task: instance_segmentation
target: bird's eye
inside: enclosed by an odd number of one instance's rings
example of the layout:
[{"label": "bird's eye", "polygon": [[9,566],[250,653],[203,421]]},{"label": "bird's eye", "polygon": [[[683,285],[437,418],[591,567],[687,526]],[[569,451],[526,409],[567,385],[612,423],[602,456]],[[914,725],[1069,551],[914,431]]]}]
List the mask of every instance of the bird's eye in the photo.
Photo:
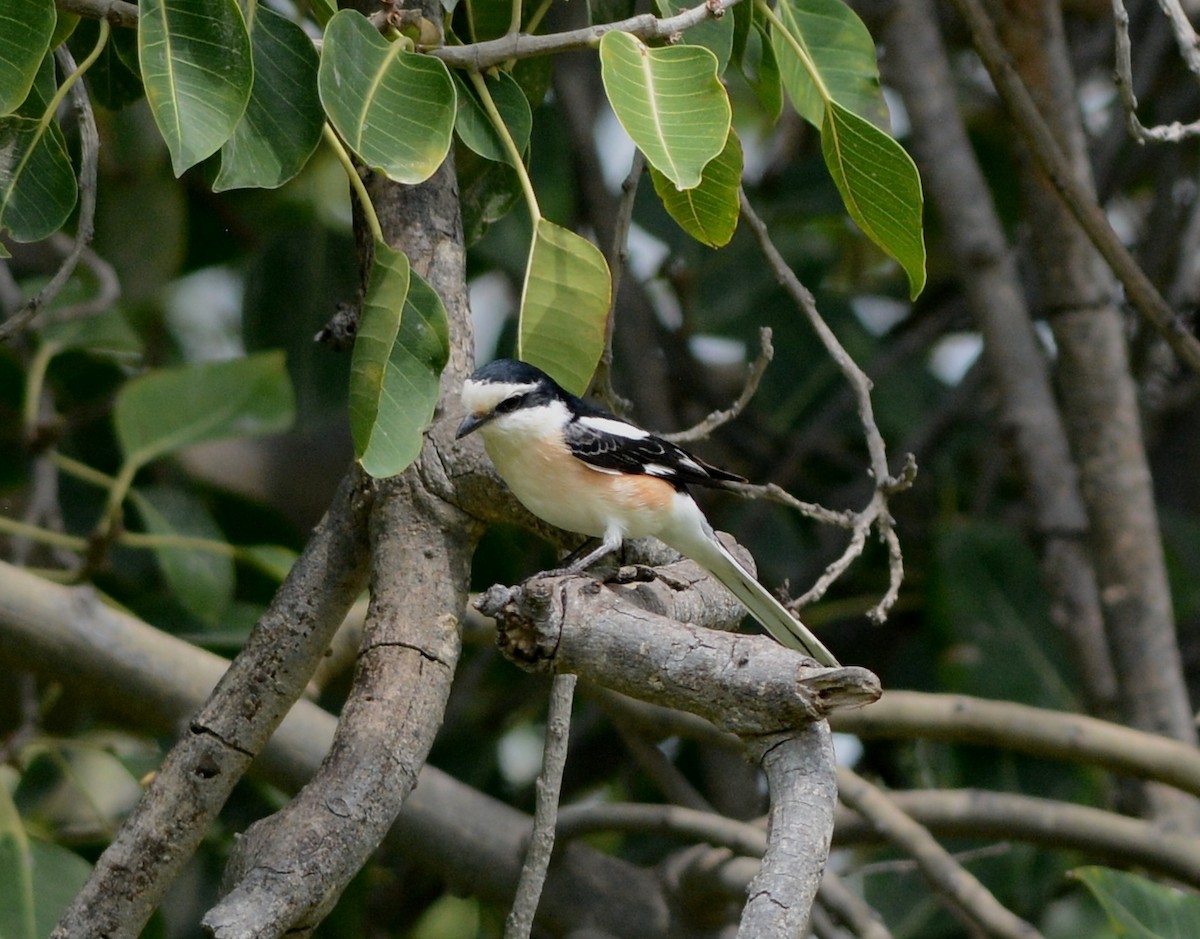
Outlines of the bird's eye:
[{"label": "bird's eye", "polygon": [[499,414],[508,413],[517,409],[520,405],[522,401],[522,396],[514,396],[502,400],[495,406],[494,411]]}]

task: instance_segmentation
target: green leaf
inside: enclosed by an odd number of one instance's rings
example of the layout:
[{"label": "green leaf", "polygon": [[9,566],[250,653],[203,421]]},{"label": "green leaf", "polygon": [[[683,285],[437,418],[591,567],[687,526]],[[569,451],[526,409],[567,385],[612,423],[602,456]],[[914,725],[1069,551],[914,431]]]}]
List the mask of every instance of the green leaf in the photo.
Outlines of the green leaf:
[{"label": "green leaf", "polygon": [[542,218],[537,224],[527,266],[521,302],[518,338],[518,357],[541,368],[572,393],[583,394],[603,350],[606,324],[611,296],[611,277],[603,254],[587,240]]},{"label": "green leaf", "polygon": [[449,356],[449,330],[447,314],[437,293],[409,267],[406,255],[376,242],[375,259],[352,356],[350,398],[351,426],[356,456],[367,473],[378,478],[400,474],[419,454],[424,431],[431,422],[439,391],[439,376]]},{"label": "green leaf", "polygon": [[318,77],[319,94],[329,119],[347,145],[366,163],[399,183],[416,184],[429,178],[442,163],[451,145],[456,109],[455,87],[446,67],[438,58],[404,51],[402,43],[389,43],[360,13],[342,9],[327,25]]},{"label": "green leaf", "polygon": [[0,936],[4,939],[39,939],[48,935],[90,874],[90,864],[65,848],[28,837],[7,786],[0,785]]},{"label": "green leaf", "polygon": [[739,193],[743,163],[743,153],[736,133],[731,129],[724,150],[705,167],[700,184],[692,189],[679,191],[660,173],[651,166],[650,172],[655,190],[670,215],[690,235],[710,247],[723,247],[733,238],[740,212]]},{"label": "green leaf", "polygon": [[772,26],[772,43],[785,88],[796,110],[814,126],[821,128],[825,118],[825,106],[831,100],[880,127],[888,127],[887,111],[880,87],[875,47],[869,32],[855,13],[840,0],[779,0],[775,10],[779,23]]},{"label": "green leaf", "polygon": [[290,426],[294,412],[293,394],[282,352],[267,352],[236,360],[213,362],[155,371],[126,383],[117,396],[113,413],[116,433],[127,463],[137,466],[190,445],[221,438],[281,432]]},{"label": "green leaf", "polygon": [[[220,624],[232,600],[235,583],[233,555],[194,547],[172,546],[152,549],[161,570],[175,597],[185,609],[203,623],[213,627]],[[224,543],[225,536],[204,505],[190,494],[177,488],[163,486],[130,490],[130,498],[149,533],[162,536],[186,536]]]},{"label": "green leaf", "polygon": [[25,100],[14,115],[0,119],[0,229],[6,228],[17,242],[37,242],[57,231],[67,220],[75,205],[78,190],[74,171],[66,149],[65,139],[49,108],[55,92],[53,55],[47,53]]},{"label": "green leaf", "polygon": [[290,180],[302,169],[320,142],[324,117],[317,89],[318,58],[311,40],[297,24],[261,4],[256,9],[251,30],[254,72],[251,96],[243,117],[221,151],[221,167],[212,188],[217,192],[243,187],[275,188]]},{"label": "green leaf", "polygon": [[[782,81],[778,64],[770,38],[760,22],[756,19],[748,35],[745,48],[739,62],[743,76],[771,121],[777,120],[782,112],[783,98]],[[747,4],[738,4],[738,9]]]},{"label": "green leaf", "polygon": [[81,350],[90,354],[121,359],[134,359],[142,353],[142,342],[123,315],[114,308],[95,315],[51,323],[40,330],[42,341],[55,349],[55,353],[71,350]]},{"label": "green leaf", "polygon": [[515,170],[508,164],[486,160],[462,145],[456,149],[456,170],[458,179],[465,240],[468,246],[478,241],[492,224],[505,216],[522,200],[522,189]]},{"label": "green leaf", "polygon": [[56,12],[53,0],[0,0],[0,115],[10,114],[18,108],[28,95],[42,63],[50,49],[50,42],[56,24]]},{"label": "green leaf", "polygon": [[48,237],[64,225],[75,205],[77,194],[75,175],[59,127],[29,118],[9,117],[0,119],[0,227],[7,228],[13,239],[19,242],[35,242]]},{"label": "green leaf", "polygon": [[[718,60],[718,73],[723,75],[730,59],[734,40],[734,18],[729,10],[718,17],[710,16],[691,28],[682,33],[680,40],[684,44],[701,46],[710,50]],[[655,0],[655,5],[661,17],[670,17],[689,9],[695,4],[684,0]]]},{"label": "green leaf", "polygon": [[138,37],[142,79],[153,117],[168,147],[176,176],[218,150],[230,137],[245,112],[253,83],[252,49],[241,10],[236,0],[140,0]]},{"label": "green leaf", "polygon": [[7,786],[0,784],[0,934],[7,939],[39,939],[35,912],[33,859],[28,838]]},{"label": "green leaf", "polygon": [[847,110],[836,102],[830,102],[822,129],[822,149],[825,161],[851,217],[867,236],[899,263],[908,276],[911,296],[915,298],[924,288],[926,255],[922,229],[923,196],[918,172],[911,158],[895,140],[869,122]]},{"label": "green leaf", "polygon": [[1193,892],[1166,886],[1134,874],[1095,866],[1074,869],[1070,874],[1088,888],[1104,910],[1115,932],[1133,939],[1193,939],[1200,934],[1200,896]]},{"label": "green leaf", "polygon": [[[479,98],[469,86],[456,76],[458,91],[458,106],[455,124],[455,129],[463,143],[472,151],[488,160],[510,163],[509,154],[492,124]],[[524,153],[529,144],[533,121],[529,101],[517,81],[506,72],[500,72],[496,78],[487,79],[491,96],[519,152]]]},{"label": "green leaf", "polygon": [[[108,39],[96,60],[89,69],[86,77],[87,89],[93,100],[109,110],[118,110],[143,97],[144,93],[138,62],[137,30],[115,29],[110,31]],[[99,22],[85,17],[70,38],[69,45],[77,59],[81,59],[96,47],[99,36]]]},{"label": "green leaf", "polygon": [[602,76],[608,100],[623,127],[651,164],[682,190],[699,185],[704,166],[723,150],[730,126],[731,112],[729,100],[717,74],[717,57],[701,46],[678,46],[651,49],[635,37],[620,31],[611,31],[603,35],[600,45]]}]

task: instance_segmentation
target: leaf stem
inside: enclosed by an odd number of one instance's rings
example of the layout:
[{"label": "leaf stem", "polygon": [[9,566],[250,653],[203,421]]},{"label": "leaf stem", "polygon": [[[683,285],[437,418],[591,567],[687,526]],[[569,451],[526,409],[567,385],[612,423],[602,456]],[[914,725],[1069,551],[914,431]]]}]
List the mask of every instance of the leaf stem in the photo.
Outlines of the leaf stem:
[{"label": "leaf stem", "polygon": [[351,187],[357,196],[363,209],[364,215],[376,243],[385,243],[380,222],[365,186],[347,150],[330,124],[326,122],[323,127],[324,138],[345,170]]},{"label": "leaf stem", "polygon": [[517,174],[528,205],[535,231],[542,217],[532,183],[515,142],[510,134],[488,89],[484,78],[478,70],[469,70],[468,75],[479,96],[486,112]]},{"label": "leaf stem", "polygon": [[521,31],[521,24],[523,9],[522,0],[512,0],[511,11],[511,16],[509,28],[509,33],[516,34]]},{"label": "leaf stem", "polygon": [[66,96],[74,85],[98,58],[107,42],[112,28],[106,19],[100,19],[99,24],[99,34],[96,44],[84,60],[64,79],[51,100],[41,120],[41,126],[43,131],[53,120]]},{"label": "leaf stem", "polygon": [[805,68],[824,102],[828,105],[832,97],[820,73],[806,48],[800,43],[792,32],[765,0],[754,0],[756,6],[770,22],[774,30],[778,30],[791,47]]},{"label": "leaf stem", "polygon": [[85,538],[62,532],[54,531],[4,516],[0,514],[0,532],[13,536],[26,538],[41,543],[82,553],[88,549],[88,543]]},{"label": "leaf stem", "polygon": [[110,475],[95,469],[56,450],[50,453],[51,462],[61,471],[75,478],[101,488],[109,489],[114,485],[115,479]]}]

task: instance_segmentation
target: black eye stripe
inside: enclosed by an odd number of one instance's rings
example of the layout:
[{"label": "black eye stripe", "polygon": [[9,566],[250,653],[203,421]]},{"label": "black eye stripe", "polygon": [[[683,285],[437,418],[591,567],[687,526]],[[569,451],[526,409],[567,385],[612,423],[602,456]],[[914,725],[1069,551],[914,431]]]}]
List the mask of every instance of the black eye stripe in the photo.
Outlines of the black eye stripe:
[{"label": "black eye stripe", "polygon": [[524,402],[528,395],[517,395],[504,399],[497,404],[493,410],[497,413],[508,413],[517,410]]}]

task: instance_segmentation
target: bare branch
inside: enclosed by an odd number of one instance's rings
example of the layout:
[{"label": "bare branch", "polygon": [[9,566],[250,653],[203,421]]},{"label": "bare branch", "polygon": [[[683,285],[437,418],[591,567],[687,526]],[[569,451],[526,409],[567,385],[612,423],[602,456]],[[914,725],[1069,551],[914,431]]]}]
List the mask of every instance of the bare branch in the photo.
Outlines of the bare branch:
[{"label": "bare branch", "polygon": [[665,439],[678,443],[707,438],[716,429],[740,415],[756,393],[763,377],[773,358],[772,332],[769,327],[762,327],[759,332],[760,342],[760,351],[755,361],[750,364],[743,389],[736,401],[728,408],[712,412],[695,426],[675,433],[659,435]]},{"label": "bare branch", "polygon": [[740,195],[741,212],[757,239],[761,249],[777,279],[807,319],[854,393],[870,459],[870,472],[875,481],[875,491],[867,508],[853,518],[851,540],[841,557],[831,564],[813,587],[792,605],[797,609],[820,598],[828,588],[861,553],[870,529],[877,528],[889,551],[889,586],[885,594],[868,615],[876,621],[883,621],[897,598],[903,577],[903,558],[887,505],[888,496],[909,487],[916,477],[915,459],[909,454],[902,472],[894,478],[890,473],[885,444],[874,419],[871,398],[871,381],[852,359],[818,311],[812,294],[804,287],[772,241],[765,224],[754,210],[743,189]]},{"label": "bare branch", "polygon": [[576,676],[568,674],[555,675],[551,688],[546,728],[542,771],[536,783],[536,802],[532,834],[520,875],[516,897],[506,921],[505,939],[527,939],[532,931],[534,919],[549,866],[554,845],[563,777],[567,756],[570,722]]},{"label": "bare branch", "polygon": [[97,862],[90,877],[52,934],[57,939],[103,935],[118,939],[134,939],[200,841],[236,783],[300,695],[334,630],[361,588],[365,571],[367,498],[356,473],[346,476],[326,515],[227,674],[168,755],[146,794]]},{"label": "bare branch", "polygon": [[961,866],[932,836],[928,831],[903,812],[885,793],[846,767],[838,767],[839,798],[869,822],[881,835],[914,858],[930,885],[960,912],[984,929],[989,935],[1006,939],[1037,939],[1040,935],[1034,927],[1003,907],[983,884]]},{"label": "bare branch", "polygon": [[60,10],[95,19],[104,19],[114,26],[129,28],[136,28],[138,20],[138,5],[124,0],[56,0],[56,5]]},{"label": "bare branch", "polygon": [[979,0],[954,0],[956,7],[971,31],[974,45],[1014,122],[1055,190],[1123,286],[1130,303],[1159,330],[1177,356],[1193,370],[1200,372],[1200,342],[1177,313],[1170,307],[1112,228],[1104,212],[1078,177],[1037,107],[1024,83],[1011,64],[992,23]]},{"label": "bare branch", "polygon": [[[888,792],[889,798],[905,813],[938,837],[1015,840],[1061,851],[1078,851],[1110,863],[1139,866],[1195,887],[1200,885],[1200,845],[1194,837],[1179,831],[1166,831],[1152,822],[1086,806],[1020,794],[975,790],[925,790]],[[836,846],[849,846],[880,840],[872,825],[848,809],[839,809],[834,838]]]},{"label": "bare branch", "polygon": [[[785,732],[803,723],[821,719],[834,708],[861,706],[879,696],[878,678],[861,667],[813,668],[804,657],[765,637],[731,634],[689,624],[704,619],[709,600],[728,610],[727,592],[690,561],[680,561],[665,568],[665,578],[692,588],[673,591],[658,579],[652,584],[605,587],[586,577],[536,576],[517,588],[491,587],[480,600],[482,611],[497,618],[500,649],[526,668],[574,672],[598,684],[644,700],[691,711],[745,738]],[[683,602],[700,617],[680,615]],[[630,632],[635,630],[638,642],[630,644]]]},{"label": "bare branch", "polygon": [[1200,751],[1189,744],[1078,714],[1053,711],[1010,702],[988,700],[962,695],[942,695],[905,691],[889,691],[869,708],[857,711],[839,711],[830,717],[834,729],[868,738],[912,738],[967,742],[982,746],[996,746],[1044,757],[1093,763],[1119,773],[1159,781],[1200,796]]},{"label": "bare branch", "polygon": [[[1139,143],[1154,142],[1177,143],[1200,134],[1200,120],[1185,125],[1177,121],[1149,128],[1142,124],[1137,115],[1137,104],[1132,73],[1132,50],[1129,32],[1129,14],[1122,0],[1112,0],[1115,28],[1115,51],[1116,69],[1114,79],[1130,133]],[[1195,72],[1200,59],[1197,55],[1197,37],[1185,15],[1174,0],[1160,0],[1160,4],[1167,13],[1188,66]]]},{"label": "bare branch", "polygon": [[[126,613],[96,602],[90,588],[57,585],[0,561],[0,663],[65,682],[66,692],[73,700],[99,702],[140,730],[167,735],[186,723],[230,667],[230,661],[154,628]],[[494,903],[510,902],[517,882],[521,850],[530,830],[529,816],[426,765],[420,773],[420,783],[390,835],[393,848],[420,865]],[[657,939],[678,935],[656,876],[580,844],[559,855],[548,879],[538,916],[560,927],[582,919],[611,934]],[[333,741],[337,718],[303,698],[289,712],[250,770],[257,778],[286,792],[298,791],[317,771]],[[607,902],[614,894],[622,897],[622,904]]]},{"label": "bare branch", "polygon": [[594,46],[606,32],[623,31],[644,40],[665,39],[699,24],[710,18],[718,18],[740,0],[708,0],[671,17],[660,18],[647,13],[617,21],[548,35],[508,34],[498,39],[461,46],[448,46],[424,50],[453,67],[483,70],[508,60],[551,54]]}]

